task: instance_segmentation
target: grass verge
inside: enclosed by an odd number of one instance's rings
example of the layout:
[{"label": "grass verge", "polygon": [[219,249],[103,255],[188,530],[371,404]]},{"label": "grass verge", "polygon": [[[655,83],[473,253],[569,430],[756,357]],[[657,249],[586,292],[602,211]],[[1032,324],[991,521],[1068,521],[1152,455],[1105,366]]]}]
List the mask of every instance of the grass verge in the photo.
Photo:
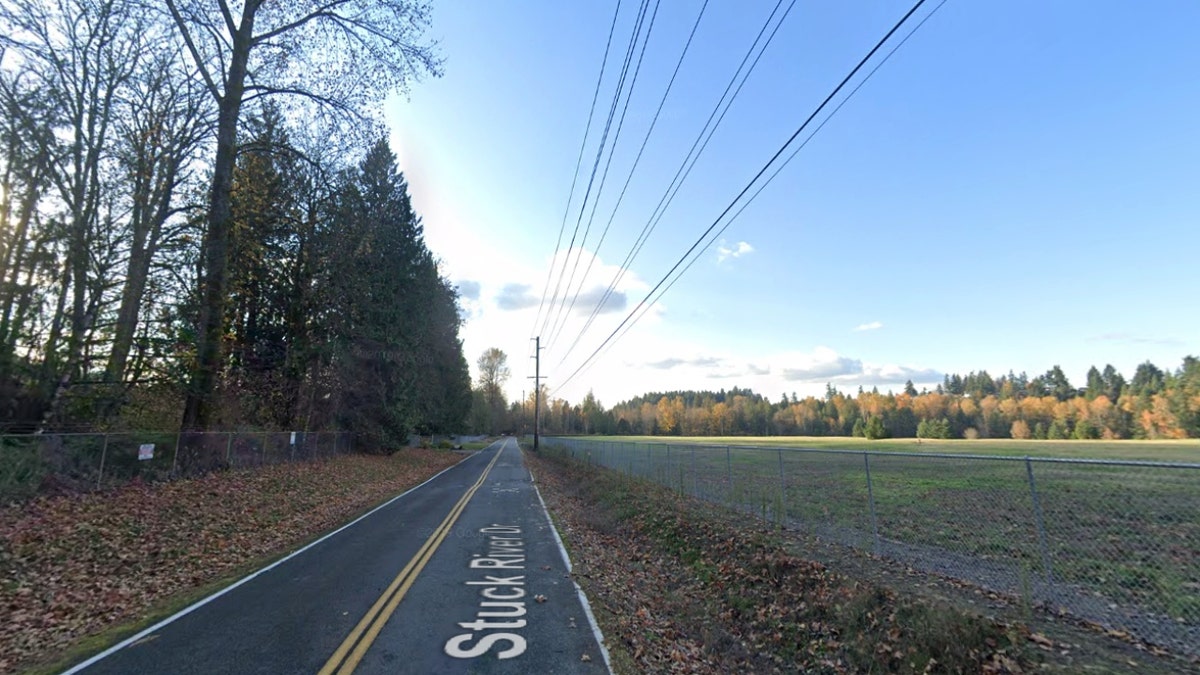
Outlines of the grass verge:
[{"label": "grass verge", "polygon": [[1037,664],[1026,645],[1028,632],[1021,625],[1000,623],[953,608],[898,594],[885,587],[848,578],[820,564],[789,554],[770,530],[735,529],[709,508],[656,486],[564,460],[528,455],[544,493],[571,543],[577,574],[598,614],[618,672],[894,672],[898,673],[1023,672]]},{"label": "grass verge", "polygon": [[[1110,605],[1153,614],[1170,622],[1195,623],[1200,616],[1200,556],[1192,554],[1200,544],[1200,505],[1196,488],[1200,468],[1125,466],[994,458],[970,459],[841,451],[632,442],[608,442],[582,438],[571,443],[573,456],[775,521],[840,533],[841,540],[871,551],[873,529],[885,540],[986,560],[1002,566],[1007,577],[987,582],[1013,592],[1021,571],[1086,589]],[[1150,631],[1143,640],[1171,639]]]}]

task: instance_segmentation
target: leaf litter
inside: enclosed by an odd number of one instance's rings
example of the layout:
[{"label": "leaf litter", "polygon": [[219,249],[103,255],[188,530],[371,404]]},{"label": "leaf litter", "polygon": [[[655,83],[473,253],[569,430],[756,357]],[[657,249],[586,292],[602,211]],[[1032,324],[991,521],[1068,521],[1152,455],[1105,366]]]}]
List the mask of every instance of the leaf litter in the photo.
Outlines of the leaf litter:
[{"label": "leaf litter", "polygon": [[0,658],[0,672],[10,672],[55,657],[84,638],[125,623],[144,619],[153,608],[178,594],[221,580],[342,524],[363,511],[462,459],[460,454],[426,449],[408,449],[390,456],[347,455],[319,462],[280,465],[215,473],[194,479],[152,484],[135,482],[112,491],[72,495],[48,496],[0,507]]}]

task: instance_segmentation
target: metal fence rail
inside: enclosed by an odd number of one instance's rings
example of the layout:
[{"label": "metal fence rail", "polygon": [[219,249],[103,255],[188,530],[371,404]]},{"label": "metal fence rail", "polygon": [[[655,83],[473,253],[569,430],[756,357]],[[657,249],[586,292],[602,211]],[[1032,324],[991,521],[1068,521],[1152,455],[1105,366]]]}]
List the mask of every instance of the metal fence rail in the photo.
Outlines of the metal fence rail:
[{"label": "metal fence rail", "polygon": [[175,477],[200,475],[216,469],[245,467],[324,458],[354,451],[354,440],[351,432],[280,432],[235,431],[231,432],[162,432],[84,433],[29,435],[0,435],[0,501],[26,498],[40,492],[60,490],[77,491],[101,489],[134,480],[154,481]]},{"label": "metal fence rail", "polygon": [[1200,464],[833,450],[797,448],[630,442],[571,437],[546,439],[546,445],[577,459],[662,484],[684,494],[720,504],[935,573],[1021,597],[1188,655],[1200,655]]}]

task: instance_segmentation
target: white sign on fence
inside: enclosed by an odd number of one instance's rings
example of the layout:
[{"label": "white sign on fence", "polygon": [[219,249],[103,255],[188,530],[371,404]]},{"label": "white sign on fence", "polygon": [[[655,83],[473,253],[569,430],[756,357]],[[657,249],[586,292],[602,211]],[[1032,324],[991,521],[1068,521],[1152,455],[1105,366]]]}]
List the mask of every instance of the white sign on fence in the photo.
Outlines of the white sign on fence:
[{"label": "white sign on fence", "polygon": [[290,437],[290,445],[295,445],[296,443],[296,435],[297,435],[295,431],[292,431]]},{"label": "white sign on fence", "polygon": [[151,443],[152,444],[143,444],[139,446],[138,459],[141,460],[149,460],[153,459],[154,455],[155,444]]}]

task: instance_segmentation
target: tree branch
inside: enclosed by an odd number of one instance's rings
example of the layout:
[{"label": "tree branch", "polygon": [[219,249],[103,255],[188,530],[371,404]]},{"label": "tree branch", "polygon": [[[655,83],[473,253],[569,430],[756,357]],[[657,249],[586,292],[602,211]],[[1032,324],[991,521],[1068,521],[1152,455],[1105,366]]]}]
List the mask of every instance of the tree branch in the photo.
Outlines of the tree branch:
[{"label": "tree branch", "polygon": [[331,11],[338,7],[346,4],[351,0],[335,0],[330,2],[309,14],[294,21],[252,38],[251,44],[255,45],[279,35],[300,27],[320,17],[338,17]]},{"label": "tree branch", "polygon": [[218,5],[230,35],[236,34],[237,30],[234,21],[226,0],[219,0]]},{"label": "tree branch", "polygon": [[349,104],[332,97],[320,95],[304,89],[283,87],[270,87],[263,85],[250,85],[245,88],[245,92],[256,92],[243,98],[243,104],[256,99],[274,95],[289,95],[303,97],[342,112],[351,114],[355,117],[360,119],[364,116],[357,111]]},{"label": "tree branch", "polygon": [[219,105],[223,97],[205,65],[202,58],[185,23],[183,18],[179,12],[174,0],[165,0],[174,21],[183,38],[188,49],[210,93]]}]

